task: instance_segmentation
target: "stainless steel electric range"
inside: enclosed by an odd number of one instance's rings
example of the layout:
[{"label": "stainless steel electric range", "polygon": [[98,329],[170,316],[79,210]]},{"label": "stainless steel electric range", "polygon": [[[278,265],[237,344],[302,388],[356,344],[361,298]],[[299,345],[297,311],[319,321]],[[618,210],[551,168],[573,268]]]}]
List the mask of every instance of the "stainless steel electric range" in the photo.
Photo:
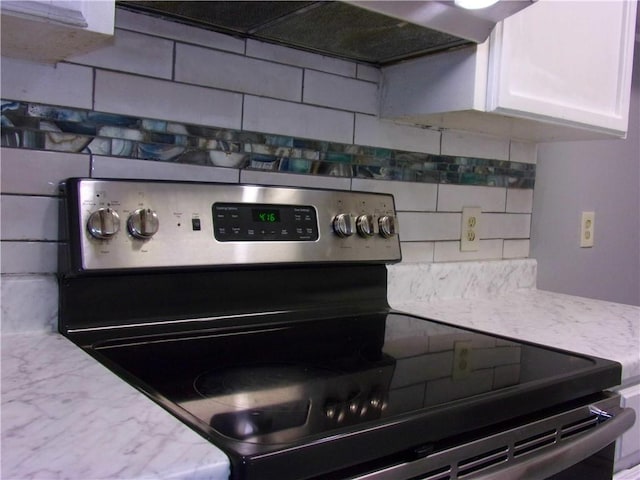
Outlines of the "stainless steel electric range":
[{"label": "stainless steel electric range", "polygon": [[230,456],[232,479],[371,479],[572,478],[611,478],[614,440],[634,422],[634,411],[619,408],[619,398],[605,390],[620,383],[621,366],[617,363],[483,333],[393,311],[386,302],[386,264],[402,259],[393,197],[385,194],[239,185],[88,179],[71,179],[64,183],[64,238],[60,258],[60,332]]}]

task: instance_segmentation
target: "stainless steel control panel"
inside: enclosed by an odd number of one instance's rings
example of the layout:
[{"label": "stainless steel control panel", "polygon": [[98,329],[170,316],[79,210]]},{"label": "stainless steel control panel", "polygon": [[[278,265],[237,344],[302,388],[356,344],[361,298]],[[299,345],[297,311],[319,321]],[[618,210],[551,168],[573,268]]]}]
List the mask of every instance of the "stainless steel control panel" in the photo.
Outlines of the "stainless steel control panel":
[{"label": "stainless steel control panel", "polygon": [[68,209],[79,217],[69,233],[76,241],[71,243],[79,246],[80,269],[97,270],[193,266],[322,262],[396,262],[401,258],[394,204],[392,195],[342,191],[240,185],[116,180],[72,179],[67,201],[73,203],[75,208]]}]

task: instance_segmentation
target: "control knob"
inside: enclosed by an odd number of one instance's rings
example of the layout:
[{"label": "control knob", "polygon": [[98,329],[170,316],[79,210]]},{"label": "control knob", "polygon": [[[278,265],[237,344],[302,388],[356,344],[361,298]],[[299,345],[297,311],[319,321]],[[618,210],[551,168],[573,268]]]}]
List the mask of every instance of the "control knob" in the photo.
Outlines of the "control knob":
[{"label": "control knob", "polygon": [[89,216],[87,223],[87,230],[89,231],[90,235],[97,239],[104,240],[111,238],[120,230],[120,218],[116,211],[115,211],[110,208],[100,208]]},{"label": "control knob", "polygon": [[366,238],[374,235],[374,223],[373,216],[364,214],[357,217],[356,223],[356,227],[359,235]]},{"label": "control knob", "polygon": [[380,235],[385,238],[389,238],[396,235],[397,231],[395,217],[391,215],[384,215],[379,218],[379,229]]},{"label": "control knob", "polygon": [[348,237],[353,235],[354,231],[353,218],[350,214],[346,213],[342,213],[335,216],[333,220],[333,229],[336,234],[341,237]]},{"label": "control knob", "polygon": [[129,233],[134,237],[140,239],[149,239],[159,230],[159,221],[156,212],[148,208],[142,208],[134,211],[128,218],[127,225]]}]

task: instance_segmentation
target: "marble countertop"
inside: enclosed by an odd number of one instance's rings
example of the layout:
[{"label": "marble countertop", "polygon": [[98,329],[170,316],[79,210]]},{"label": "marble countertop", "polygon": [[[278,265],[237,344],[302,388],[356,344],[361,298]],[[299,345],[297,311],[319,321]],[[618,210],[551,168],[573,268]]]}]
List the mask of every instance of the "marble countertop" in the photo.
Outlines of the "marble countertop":
[{"label": "marble countertop", "polygon": [[34,479],[148,479],[152,478],[175,479],[179,478],[221,480],[229,477],[229,462],[224,453],[185,426],[160,407],[116,376],[65,338],[55,333],[39,332],[3,334],[1,339],[2,355],[2,403],[1,407],[2,455],[0,478],[11,480]]}]

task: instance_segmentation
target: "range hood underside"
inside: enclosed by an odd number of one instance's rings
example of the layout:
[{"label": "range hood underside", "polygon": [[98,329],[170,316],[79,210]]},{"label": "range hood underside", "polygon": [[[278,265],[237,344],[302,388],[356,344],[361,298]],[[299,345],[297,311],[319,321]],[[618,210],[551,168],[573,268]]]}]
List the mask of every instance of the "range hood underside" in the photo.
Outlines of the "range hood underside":
[{"label": "range hood underside", "polygon": [[381,66],[431,53],[471,44],[470,40],[438,31],[343,2],[281,1],[117,1],[119,7],[233,35],[287,46],[325,55]]}]

